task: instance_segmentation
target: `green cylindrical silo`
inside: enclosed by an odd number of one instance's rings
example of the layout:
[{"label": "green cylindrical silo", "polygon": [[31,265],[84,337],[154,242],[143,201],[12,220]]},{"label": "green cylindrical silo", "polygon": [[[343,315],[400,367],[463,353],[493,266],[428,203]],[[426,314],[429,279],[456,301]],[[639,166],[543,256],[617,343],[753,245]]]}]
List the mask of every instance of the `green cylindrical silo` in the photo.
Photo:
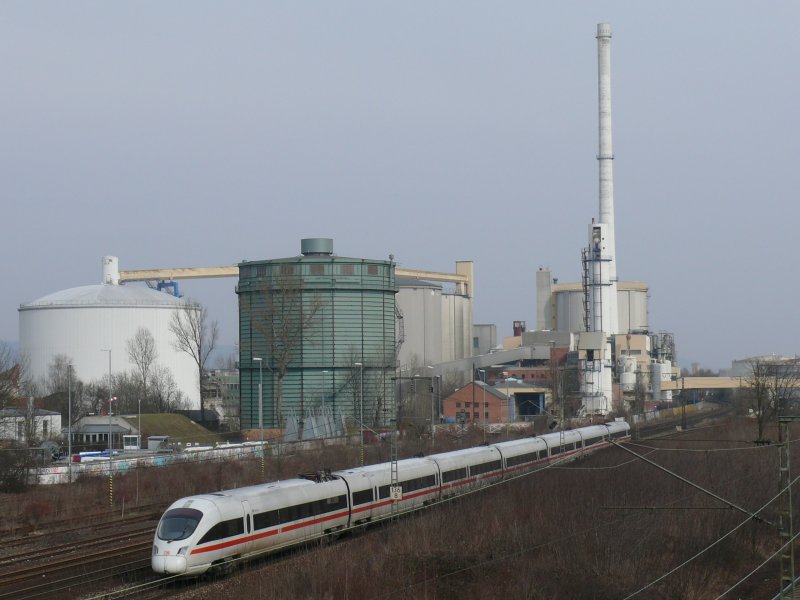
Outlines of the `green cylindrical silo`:
[{"label": "green cylindrical silo", "polygon": [[[333,241],[324,237],[301,240],[302,255],[290,258],[239,263],[239,302],[241,429],[257,428],[259,424],[258,376],[263,378],[262,402],[264,428],[278,428],[292,412],[302,417],[308,409],[323,408],[358,418],[362,412],[366,426],[382,426],[388,422],[393,390],[392,379],[395,367],[395,283],[394,264],[390,261],[340,257],[333,254]],[[262,358],[260,374],[259,363],[254,358]]]}]

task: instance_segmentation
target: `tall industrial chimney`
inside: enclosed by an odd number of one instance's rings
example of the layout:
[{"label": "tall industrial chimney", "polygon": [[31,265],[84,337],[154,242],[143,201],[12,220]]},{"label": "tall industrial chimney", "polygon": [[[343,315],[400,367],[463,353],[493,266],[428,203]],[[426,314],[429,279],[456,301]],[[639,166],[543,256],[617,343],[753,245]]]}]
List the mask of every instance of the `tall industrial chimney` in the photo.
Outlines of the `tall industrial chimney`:
[{"label": "tall industrial chimney", "polygon": [[610,26],[604,22],[597,25],[598,57],[598,85],[599,149],[597,157],[599,168],[599,213],[597,221],[593,220],[589,227],[588,236],[589,246],[584,252],[585,307],[587,332],[581,336],[580,348],[585,354],[583,369],[582,410],[587,414],[606,414],[612,410],[612,357],[610,336],[618,332],[617,285],[617,274],[615,256],[612,129],[611,125]]},{"label": "tall industrial chimney", "polygon": [[606,225],[605,238],[605,253],[608,258],[608,279],[610,284],[608,310],[608,320],[604,319],[604,331],[613,334],[619,333],[618,328],[617,293],[617,270],[616,263],[613,164],[612,124],[611,111],[611,29],[609,24],[601,23],[597,25],[598,63],[598,101],[599,145],[597,158],[599,169],[599,223]]}]

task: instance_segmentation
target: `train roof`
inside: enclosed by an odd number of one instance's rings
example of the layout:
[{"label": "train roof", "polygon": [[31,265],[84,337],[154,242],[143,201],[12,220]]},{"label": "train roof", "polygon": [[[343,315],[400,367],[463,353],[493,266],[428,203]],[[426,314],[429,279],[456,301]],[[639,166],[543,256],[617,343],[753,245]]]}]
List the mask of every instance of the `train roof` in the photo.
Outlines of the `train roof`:
[{"label": "train roof", "polygon": [[[343,474],[354,475],[364,473],[371,473],[387,471],[391,469],[391,462],[385,462],[376,464],[368,465],[335,471],[333,474]],[[430,462],[427,457],[425,458],[411,458],[398,460],[398,467],[403,467],[428,466]]]},{"label": "train roof", "polygon": [[486,446],[481,446],[456,450],[430,455],[429,458],[436,459],[446,459],[454,456],[467,457],[471,455],[483,454],[487,451],[497,451],[493,444]]},{"label": "train roof", "polygon": [[263,492],[270,489],[284,489],[316,484],[308,479],[296,478],[292,479],[282,480],[238,488],[236,488],[192,496],[191,498],[202,499],[214,501],[216,499],[222,497],[236,497],[240,498],[249,496]]}]

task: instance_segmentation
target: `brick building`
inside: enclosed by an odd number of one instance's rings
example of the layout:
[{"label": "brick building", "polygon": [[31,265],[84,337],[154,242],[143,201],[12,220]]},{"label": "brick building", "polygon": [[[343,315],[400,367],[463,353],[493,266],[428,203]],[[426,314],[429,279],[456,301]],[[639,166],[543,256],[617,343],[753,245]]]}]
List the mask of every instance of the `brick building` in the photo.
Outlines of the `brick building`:
[{"label": "brick building", "polygon": [[513,415],[513,406],[510,406],[509,397],[496,389],[485,384],[481,380],[467,384],[443,400],[443,410],[445,422],[460,422],[459,415],[463,415],[463,422],[468,424],[485,422],[490,423],[507,422],[514,419],[509,419],[509,414]]},{"label": "brick building", "polygon": [[451,423],[480,424],[484,422],[489,423],[503,423],[524,421],[541,413],[551,392],[547,388],[516,381],[512,383],[498,383],[498,387],[486,385],[481,381],[476,381],[466,385],[443,400],[443,408],[444,422]]}]

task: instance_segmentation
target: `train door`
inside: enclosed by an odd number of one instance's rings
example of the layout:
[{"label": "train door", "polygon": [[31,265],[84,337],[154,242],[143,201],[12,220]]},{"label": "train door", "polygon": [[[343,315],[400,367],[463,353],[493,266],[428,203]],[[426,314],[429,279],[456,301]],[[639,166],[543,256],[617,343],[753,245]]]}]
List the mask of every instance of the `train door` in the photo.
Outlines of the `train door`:
[{"label": "train door", "polygon": [[253,517],[251,508],[249,502],[243,499],[242,503],[243,509],[244,527],[245,537],[248,541],[245,543],[242,554],[252,552],[253,542],[251,542],[253,530]]}]

